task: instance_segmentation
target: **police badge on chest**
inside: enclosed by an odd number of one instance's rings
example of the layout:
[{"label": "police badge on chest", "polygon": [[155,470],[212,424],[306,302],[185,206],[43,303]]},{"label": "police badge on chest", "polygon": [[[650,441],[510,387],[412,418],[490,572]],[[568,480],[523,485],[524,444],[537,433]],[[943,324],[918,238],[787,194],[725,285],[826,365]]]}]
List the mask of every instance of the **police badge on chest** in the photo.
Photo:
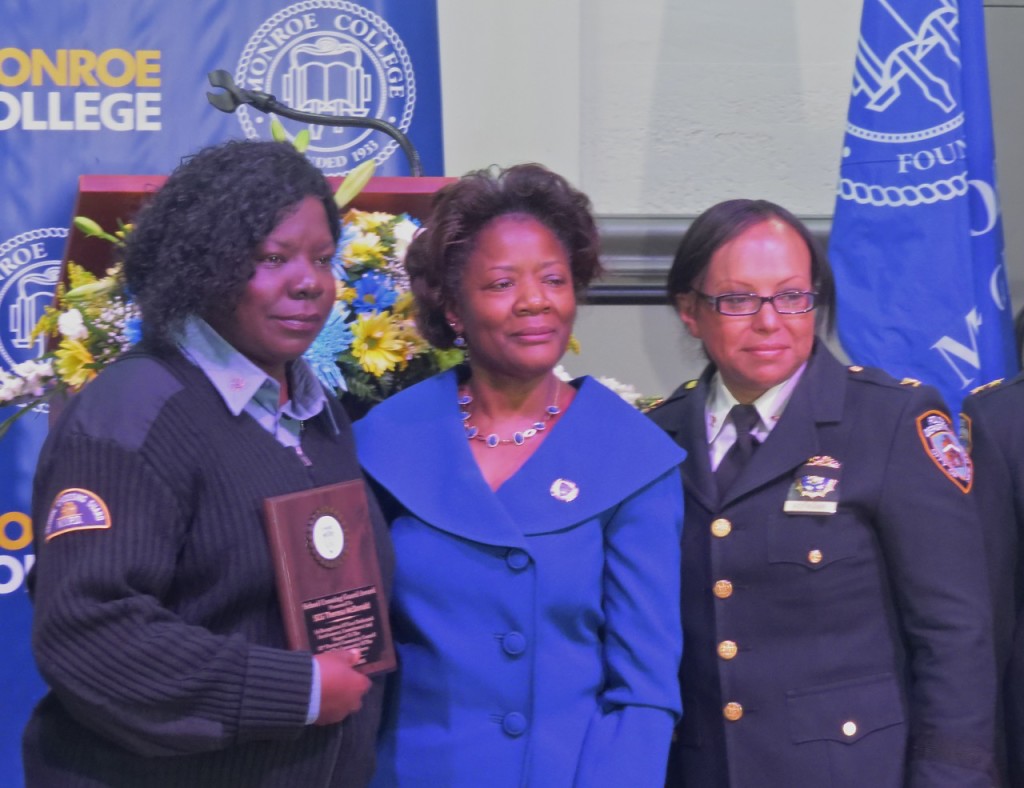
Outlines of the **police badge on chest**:
[{"label": "police badge on chest", "polygon": [[787,514],[834,514],[837,510],[839,499],[839,486],[841,474],[841,463],[829,456],[815,456],[807,460],[796,472],[793,484],[788,493],[783,509]]}]

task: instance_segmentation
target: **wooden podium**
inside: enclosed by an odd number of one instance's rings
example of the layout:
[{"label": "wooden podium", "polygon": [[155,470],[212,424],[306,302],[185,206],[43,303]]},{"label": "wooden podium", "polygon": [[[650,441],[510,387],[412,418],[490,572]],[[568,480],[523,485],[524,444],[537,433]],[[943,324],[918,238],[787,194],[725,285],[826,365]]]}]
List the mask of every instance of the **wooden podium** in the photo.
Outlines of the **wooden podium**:
[{"label": "wooden podium", "polygon": [[[81,175],[79,179],[77,196],[72,216],[84,216],[94,220],[107,232],[114,233],[119,222],[130,223],[138,210],[165,182],[166,176],[126,175]],[[434,192],[456,179],[443,177],[405,177],[383,176],[371,179],[364,189],[346,208],[394,213],[407,213],[422,221],[427,217]],[[113,262],[113,246],[101,239],[87,237],[72,226],[69,233],[62,264],[62,280],[66,281],[67,265],[70,261],[101,277]],[[333,190],[344,180],[339,177],[328,178]]]}]

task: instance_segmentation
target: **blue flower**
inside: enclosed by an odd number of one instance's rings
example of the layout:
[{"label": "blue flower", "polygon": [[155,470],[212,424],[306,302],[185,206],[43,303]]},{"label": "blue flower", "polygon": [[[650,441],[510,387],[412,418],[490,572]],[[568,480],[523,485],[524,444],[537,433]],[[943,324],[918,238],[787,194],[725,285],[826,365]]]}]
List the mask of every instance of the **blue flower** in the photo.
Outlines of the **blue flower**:
[{"label": "blue flower", "polygon": [[337,246],[337,250],[332,260],[332,270],[336,280],[344,282],[349,282],[349,275],[344,263],[344,252],[351,242],[360,236],[361,232],[357,226],[353,223],[342,222],[341,229],[341,235]]},{"label": "blue flower", "polygon": [[347,385],[337,363],[338,356],[349,348],[353,340],[353,335],[346,321],[351,311],[343,303],[335,303],[328,319],[322,330],[303,356],[321,382],[332,391],[347,391]]},{"label": "blue flower", "polygon": [[345,222],[343,221],[341,225],[341,234],[338,245],[339,249],[343,249],[355,239],[361,236],[362,232],[355,222]]},{"label": "blue flower", "polygon": [[124,327],[124,334],[128,342],[133,346],[139,343],[142,338],[142,329],[143,323],[140,317],[127,317]]},{"label": "blue flower", "polygon": [[351,307],[358,313],[373,311],[384,311],[393,306],[397,298],[397,294],[390,277],[380,272],[372,271],[364,273],[353,285],[356,295]]}]

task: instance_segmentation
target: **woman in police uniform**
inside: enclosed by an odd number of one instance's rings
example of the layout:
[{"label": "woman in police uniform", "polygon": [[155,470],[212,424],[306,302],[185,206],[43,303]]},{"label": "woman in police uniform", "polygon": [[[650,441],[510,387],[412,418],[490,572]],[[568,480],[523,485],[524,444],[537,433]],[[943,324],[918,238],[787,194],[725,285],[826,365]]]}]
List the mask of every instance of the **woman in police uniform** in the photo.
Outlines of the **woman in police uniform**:
[{"label": "woman in police uniform", "polygon": [[1024,440],[1024,373],[1006,381],[994,381],[976,389],[964,401],[961,422],[967,438],[965,442],[980,473],[975,496],[985,540],[993,602],[997,667],[1000,683],[1000,713],[997,730],[1001,731],[999,761],[1007,769],[1007,783],[1012,786],[1024,786],[1024,570],[1024,541],[1021,537],[1024,526],[1024,467],[1022,449]]},{"label": "woman in police uniform", "polygon": [[688,451],[682,470],[685,499],[682,594],[685,645],[681,679],[685,713],[670,756],[669,785],[745,788],[779,786],[987,786],[991,784],[994,690],[990,613],[977,522],[971,500],[972,470],[937,392],[914,381],[897,382],[881,371],[841,365],[815,336],[815,317],[831,316],[835,291],[829,265],[806,228],[785,209],[764,201],[734,200],[715,205],[695,221],[682,240],[669,275],[668,293],[688,331],[702,342],[710,363],[698,381],[687,382],[650,415]]}]

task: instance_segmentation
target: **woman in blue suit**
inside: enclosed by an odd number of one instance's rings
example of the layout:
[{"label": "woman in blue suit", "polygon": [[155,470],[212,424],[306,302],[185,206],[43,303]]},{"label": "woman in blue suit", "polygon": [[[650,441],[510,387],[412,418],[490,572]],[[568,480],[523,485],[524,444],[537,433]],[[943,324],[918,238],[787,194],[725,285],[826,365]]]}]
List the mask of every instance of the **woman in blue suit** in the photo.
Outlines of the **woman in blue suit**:
[{"label": "woman in blue suit", "polygon": [[384,786],[659,786],[680,704],[676,674],[680,657],[679,560],[682,508],[677,467],[685,455],[669,438],[615,395],[588,377],[565,384],[553,372],[570,339],[578,294],[599,271],[597,233],[586,196],[540,165],[521,165],[504,171],[472,173],[439,193],[426,228],[411,244],[407,260],[421,331],[438,347],[466,347],[469,363],[420,384],[377,406],[356,428],[361,460],[383,496],[398,556],[391,612],[400,666],[390,694],[378,755],[377,784]]}]

